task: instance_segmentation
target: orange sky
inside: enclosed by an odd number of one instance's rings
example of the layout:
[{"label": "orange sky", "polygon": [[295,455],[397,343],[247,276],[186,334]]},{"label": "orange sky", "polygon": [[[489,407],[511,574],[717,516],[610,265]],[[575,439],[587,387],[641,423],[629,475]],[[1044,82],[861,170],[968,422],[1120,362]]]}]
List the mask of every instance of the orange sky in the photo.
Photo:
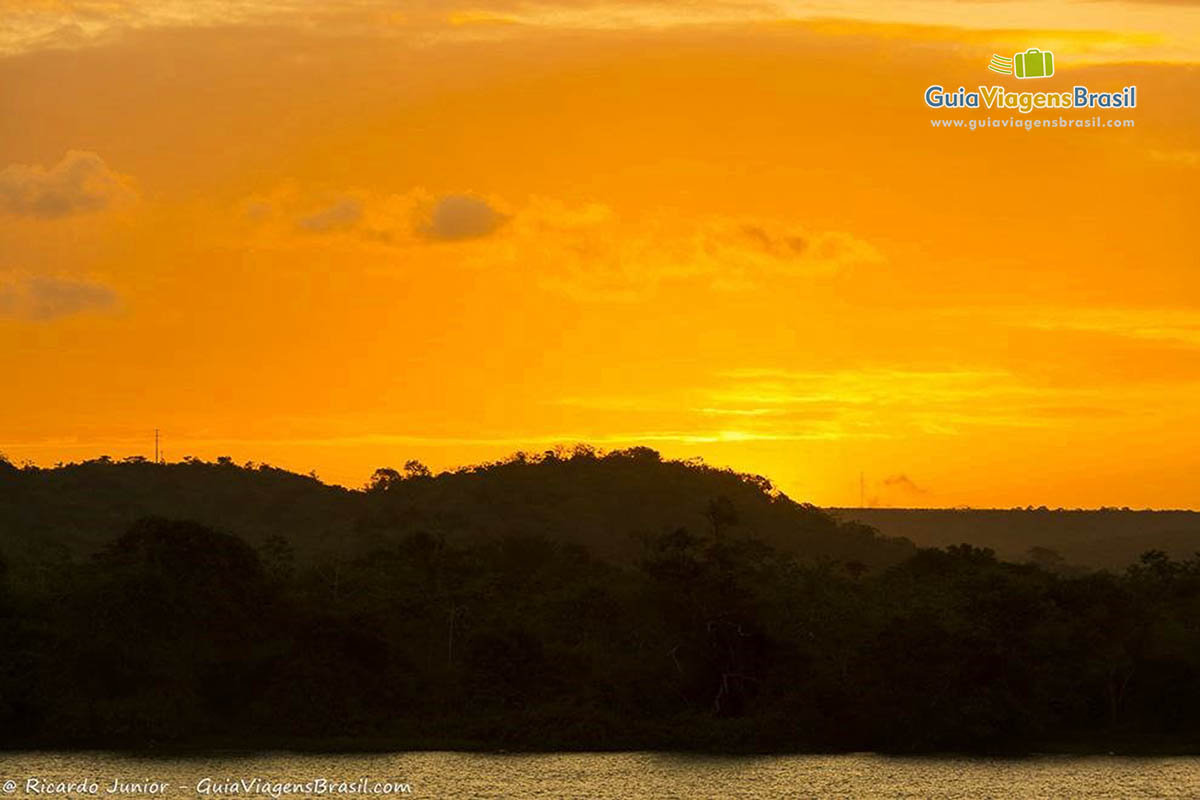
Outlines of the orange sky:
[{"label": "orange sky", "polygon": [[[437,469],[582,440],[610,449],[634,443],[770,476],[797,500],[857,505],[861,470],[871,502],[888,505],[1200,507],[1200,233],[1200,4],[1189,2],[704,2],[344,2],[95,2],[0,0],[0,451],[19,464],[150,453],[159,426],[166,455],[265,461],[356,487],[377,467],[419,458]],[[1136,120],[1132,130],[934,130],[930,118],[1017,117],[998,111],[931,112],[921,98],[931,83],[1049,90],[1138,88],[1139,108],[1104,116]],[[1053,48],[1058,74],[1035,85],[986,72],[990,54]]]}]

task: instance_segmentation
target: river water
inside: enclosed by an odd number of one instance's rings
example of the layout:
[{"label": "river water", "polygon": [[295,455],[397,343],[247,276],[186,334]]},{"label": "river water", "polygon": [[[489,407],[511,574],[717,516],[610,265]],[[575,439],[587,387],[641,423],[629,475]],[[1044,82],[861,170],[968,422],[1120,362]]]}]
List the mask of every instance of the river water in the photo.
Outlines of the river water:
[{"label": "river water", "polygon": [[7,797],[251,799],[326,797],[429,798],[622,798],[628,800],[660,800],[706,798],[947,798],[1200,798],[1200,757],[1129,758],[1125,757],[1042,757],[1026,759],[932,758],[897,758],[870,754],[727,757],[642,753],[488,754],[437,752],[345,755],[280,753],[151,758],[96,752],[74,753],[0,753],[0,793]]}]

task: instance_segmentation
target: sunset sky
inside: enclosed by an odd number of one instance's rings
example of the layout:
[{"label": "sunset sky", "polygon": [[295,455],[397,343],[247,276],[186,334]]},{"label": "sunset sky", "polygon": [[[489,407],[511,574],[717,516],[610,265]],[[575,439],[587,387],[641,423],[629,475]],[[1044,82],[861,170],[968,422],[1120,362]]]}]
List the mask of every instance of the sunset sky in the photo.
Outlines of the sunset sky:
[{"label": "sunset sky", "polygon": [[[869,502],[886,506],[1200,506],[1200,2],[943,0],[611,2],[199,0],[0,0],[0,451],[16,464],[151,454],[158,427],[167,459],[229,455],[360,487],[375,468],[417,458],[437,469],[583,441],[608,449],[636,444],[768,476],[797,500],[857,506],[862,472]],[[1138,89],[1138,108],[1103,114],[1137,123],[1124,129],[934,129],[931,118],[1019,117],[1008,111],[934,112],[923,104],[925,87],[996,84],[1015,90]],[[1053,50],[1057,74],[1036,84],[987,72],[988,59],[1031,47]]]}]

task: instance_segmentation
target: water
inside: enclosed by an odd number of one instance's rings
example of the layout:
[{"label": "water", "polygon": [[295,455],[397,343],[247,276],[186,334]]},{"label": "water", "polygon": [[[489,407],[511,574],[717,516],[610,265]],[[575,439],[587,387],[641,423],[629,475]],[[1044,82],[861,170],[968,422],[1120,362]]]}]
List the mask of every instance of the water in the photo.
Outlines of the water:
[{"label": "water", "polygon": [[[86,753],[0,753],[0,796],[29,799],[36,797],[163,798],[197,800],[224,798],[270,800],[272,793],[284,798],[365,796],[360,792],[346,794],[280,787],[279,783],[308,783],[322,778],[333,783],[366,779],[370,785],[393,783],[390,793],[377,798],[523,798],[621,798],[627,800],[813,798],[1021,798],[1200,798],[1200,757],[1131,758],[1117,757],[1044,757],[1021,760],[949,758],[895,758],[866,754],[820,756],[718,757],[641,753],[504,755],[436,752],[362,755],[320,755],[277,753],[236,756],[224,754],[181,758],[142,758],[94,752]],[[85,782],[62,793],[46,787],[60,781]],[[115,780],[142,782],[109,793]],[[42,795],[30,790],[28,779],[38,780]],[[152,781],[170,782],[165,790],[145,783]],[[230,782],[239,786],[236,795],[228,791]]]}]

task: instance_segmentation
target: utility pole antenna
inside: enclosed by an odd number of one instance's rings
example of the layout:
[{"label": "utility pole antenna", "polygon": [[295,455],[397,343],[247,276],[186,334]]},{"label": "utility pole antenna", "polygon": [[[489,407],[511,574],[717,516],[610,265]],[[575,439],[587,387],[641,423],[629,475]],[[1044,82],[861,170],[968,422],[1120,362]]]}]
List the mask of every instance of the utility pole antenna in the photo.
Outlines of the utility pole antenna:
[{"label": "utility pole antenna", "polygon": [[159,440],[160,435],[159,431],[156,427],[155,432],[155,463],[161,463],[160,459]]}]

